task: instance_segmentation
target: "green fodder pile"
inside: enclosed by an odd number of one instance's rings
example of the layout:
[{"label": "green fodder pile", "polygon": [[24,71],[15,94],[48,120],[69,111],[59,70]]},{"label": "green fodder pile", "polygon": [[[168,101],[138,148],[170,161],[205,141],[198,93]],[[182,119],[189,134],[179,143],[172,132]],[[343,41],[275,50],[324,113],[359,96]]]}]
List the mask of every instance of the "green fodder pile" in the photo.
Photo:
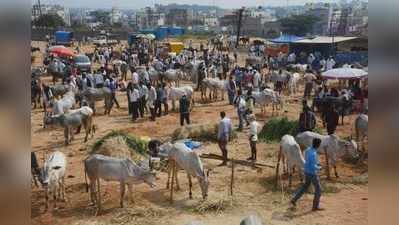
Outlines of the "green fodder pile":
[{"label": "green fodder pile", "polygon": [[[268,142],[279,142],[283,136],[287,134],[291,135],[295,137],[298,134],[299,130],[299,124],[298,120],[288,120],[287,116],[282,118],[273,118],[268,121],[263,127],[258,136],[261,141]],[[320,133],[320,129],[316,127],[313,132]]]},{"label": "green fodder pile", "polygon": [[100,154],[112,157],[121,158],[128,158],[136,162],[142,161],[148,157],[147,150],[147,146],[148,142],[137,137],[133,136],[121,131],[112,131],[96,141],[91,148],[91,154]]},{"label": "green fodder pile", "polygon": [[[177,128],[173,133],[172,136],[172,140],[174,141],[184,139],[190,139],[198,141],[217,141],[218,126],[217,122],[212,124],[195,124]],[[237,133],[233,130],[232,134],[231,139],[237,138]]]}]

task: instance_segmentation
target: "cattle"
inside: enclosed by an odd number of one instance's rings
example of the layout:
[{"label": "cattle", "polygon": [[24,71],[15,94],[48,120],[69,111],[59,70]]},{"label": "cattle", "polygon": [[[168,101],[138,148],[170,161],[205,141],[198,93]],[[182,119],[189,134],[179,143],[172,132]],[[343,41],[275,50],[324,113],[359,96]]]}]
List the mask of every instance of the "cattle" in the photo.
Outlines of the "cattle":
[{"label": "cattle", "polygon": [[[197,177],[202,193],[203,199],[207,199],[208,193],[209,179],[208,181],[209,174],[209,170],[206,175],[202,163],[198,154],[190,149],[182,142],[177,142],[173,144],[168,142],[164,144],[159,147],[160,151],[159,155],[167,156],[169,160],[169,166],[168,175],[167,188],[169,188],[169,182],[172,178],[171,193],[171,201],[173,201],[173,186],[174,178],[176,181],[176,186],[179,190],[179,185],[177,176],[177,172],[178,168],[184,169],[187,174],[188,179],[189,183],[189,198],[192,199],[192,184],[191,177]],[[170,176],[172,172],[172,177]]]},{"label": "cattle", "polygon": [[[216,99],[217,99],[217,92],[220,91],[221,91],[221,98],[222,102],[224,100],[224,96],[227,89],[228,81],[224,80],[220,80],[219,78],[206,78],[202,81],[201,88],[201,98],[204,100],[206,97],[206,90],[209,89],[209,100]],[[212,95],[213,93],[213,97]]]},{"label": "cattle", "polygon": [[336,167],[337,159],[346,155],[347,154],[354,158],[358,158],[358,151],[356,142],[352,140],[350,141],[342,140],[335,135],[323,135],[313,132],[307,131],[298,134],[295,138],[299,145],[305,147],[309,147],[312,145],[313,139],[317,138],[321,139],[321,144],[318,149],[318,153],[325,154],[326,158],[326,173],[329,180],[330,178],[330,173],[329,166],[330,164],[334,167],[335,176],[339,178]]},{"label": "cattle", "polygon": [[262,225],[261,219],[258,216],[254,215],[249,215],[251,216],[248,216],[241,220],[240,225]]},{"label": "cattle", "polygon": [[366,114],[359,114],[355,120],[355,125],[356,141],[361,144],[363,152],[362,154],[364,154],[365,149],[364,145],[364,141],[365,137],[368,137],[368,115]]},{"label": "cattle", "polygon": [[104,88],[88,88],[79,94],[82,99],[87,102],[89,106],[93,109],[94,113],[94,115],[96,111],[95,106],[95,102],[104,100],[105,107],[104,114],[105,115],[110,114],[113,104],[112,98],[112,94],[111,90],[107,87],[102,87]]},{"label": "cattle", "polygon": [[322,99],[316,98],[314,99],[314,103],[312,107],[316,107],[321,114],[322,114],[323,124],[325,123],[325,116],[331,105],[334,105],[338,112],[338,113],[341,117],[341,123],[343,126],[344,122],[344,117],[352,112],[353,106],[353,99],[348,95],[342,95],[338,97],[328,96],[321,98]]},{"label": "cattle", "polygon": [[40,79],[32,79],[31,84],[31,105],[33,102],[34,108],[35,110],[38,104],[40,107],[41,98],[41,93],[42,91],[40,83]]},{"label": "cattle", "polygon": [[252,96],[253,96],[255,100],[255,104],[259,105],[261,108],[261,112],[263,113],[267,112],[266,111],[265,107],[269,104],[271,103],[273,112],[279,108],[277,107],[283,108],[283,101],[281,95],[274,91],[266,88],[266,89],[263,90],[259,92],[252,92]]},{"label": "cattle", "polygon": [[55,151],[47,158],[41,171],[42,184],[45,190],[46,210],[49,206],[49,196],[53,197],[54,210],[56,208],[57,199],[66,200],[65,193],[65,173],[67,164],[65,155],[59,151]]},{"label": "cattle", "polygon": [[283,164],[283,168],[284,172],[286,166],[288,170],[289,180],[289,187],[291,187],[292,179],[292,174],[295,170],[295,167],[298,168],[301,180],[302,180],[302,169],[303,171],[305,161],[303,156],[299,145],[295,140],[293,136],[289,135],[284,135],[281,140],[280,145],[280,150],[278,155],[278,159],[276,169],[276,185],[277,185],[279,178],[279,168],[280,160],[282,160]]},{"label": "cattle", "polygon": [[35,152],[31,152],[31,172],[32,180],[37,188],[38,186],[38,180],[41,183],[43,183],[41,177],[40,172],[41,174],[40,169]]},{"label": "cattle", "polygon": [[288,93],[291,94],[296,94],[298,90],[298,86],[297,86],[300,79],[300,77],[299,73],[293,73],[290,77],[288,81]]},{"label": "cattle", "polygon": [[[125,187],[127,184],[130,198],[132,194],[132,185],[144,183],[148,184],[151,188],[155,187],[155,175],[148,170],[137,165],[129,159],[120,159],[112,157],[97,154],[93,154],[88,157],[84,160],[84,165],[86,188],[88,192],[90,186],[90,199],[93,204],[97,204],[96,216],[100,210],[101,212],[101,203],[100,182],[100,178],[107,181],[118,181],[120,184],[121,193],[120,198],[120,205],[123,209],[123,200],[125,192]],[[88,177],[90,184],[87,183],[87,177]]]},{"label": "cattle", "polygon": [[53,100],[53,108],[52,113],[55,115],[59,115],[63,114],[67,112],[74,107],[76,101],[74,92],[71,90],[68,91],[68,92],[64,94],[64,95],[61,99],[57,100]]},{"label": "cattle", "polygon": [[162,74],[162,78],[164,82],[166,81],[172,83],[170,82],[174,82],[178,88],[179,86],[179,82],[183,77],[183,72],[181,70],[169,69]]},{"label": "cattle", "polygon": [[193,97],[194,92],[193,88],[190,86],[184,86],[182,87],[170,87],[172,88],[168,89],[167,95],[168,93],[168,99],[172,101],[172,110],[175,110],[175,101],[179,101],[183,95],[186,95],[188,99],[192,101],[193,105],[194,103],[194,95]]},{"label": "cattle", "polygon": [[84,142],[87,142],[88,136],[91,132],[92,138],[95,131],[95,127],[93,124],[93,110],[87,106],[83,106],[82,108],[68,112],[69,113],[58,115],[46,116],[44,120],[44,125],[56,125],[61,126],[64,130],[65,144],[67,145],[73,140],[74,136],[73,128],[77,128],[83,125],[85,130],[85,135]]}]

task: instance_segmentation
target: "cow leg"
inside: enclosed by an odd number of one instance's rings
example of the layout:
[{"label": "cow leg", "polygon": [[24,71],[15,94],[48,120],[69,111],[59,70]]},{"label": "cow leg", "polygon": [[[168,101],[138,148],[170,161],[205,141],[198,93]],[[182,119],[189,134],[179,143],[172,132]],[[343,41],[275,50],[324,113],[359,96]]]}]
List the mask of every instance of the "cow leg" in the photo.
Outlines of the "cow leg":
[{"label": "cow leg", "polygon": [[282,159],[283,169],[283,173],[286,174],[287,172],[286,159],[284,155],[282,155]]},{"label": "cow leg", "polygon": [[288,187],[291,188],[292,182],[292,172],[293,174],[292,168],[288,168],[288,178],[289,182]]},{"label": "cow leg", "polygon": [[275,187],[277,187],[279,179],[279,170],[280,162],[282,154],[281,146],[278,154],[278,158],[276,168],[276,180]]},{"label": "cow leg", "polygon": [[46,201],[45,206],[45,210],[47,210],[49,205],[48,189],[48,188],[47,186],[45,189],[45,203]]},{"label": "cow leg", "polygon": [[64,129],[65,145],[68,145],[69,141],[69,129],[70,128],[66,127]]},{"label": "cow leg", "polygon": [[335,176],[337,178],[339,178],[339,176],[337,172],[337,168],[336,165],[333,165]]},{"label": "cow leg", "polygon": [[122,181],[120,183],[120,207],[123,208],[123,202],[125,191],[125,183],[126,182]]},{"label": "cow leg", "polygon": [[169,189],[169,186],[172,170],[173,172],[172,163],[170,160],[168,163],[168,176],[167,180],[166,189]]},{"label": "cow leg", "polygon": [[129,202],[130,200],[133,204],[134,202],[134,200],[132,188],[132,184],[127,184],[128,190],[128,196]]},{"label": "cow leg", "polygon": [[91,204],[89,205],[95,205],[97,201],[96,194],[96,181],[94,180],[90,180],[90,200]]},{"label": "cow leg", "polygon": [[327,179],[330,180],[331,180],[329,167],[329,163],[328,154],[326,149],[324,149],[325,156],[326,162],[326,171]]},{"label": "cow leg", "polygon": [[187,173],[189,184],[189,199],[192,199],[192,183],[191,176],[188,174]]},{"label": "cow leg", "polygon": [[66,202],[67,202],[67,197],[65,196],[66,190],[65,183],[65,179],[66,178],[62,177],[62,183],[61,181],[62,187],[62,200]]},{"label": "cow leg", "polygon": [[174,180],[175,172],[174,168],[175,166],[175,161],[170,162],[173,164],[171,164],[172,170],[171,168],[172,172],[171,186],[170,193],[170,202],[173,203],[173,192]]},{"label": "cow leg", "polygon": [[176,185],[176,189],[174,190],[179,191],[180,189],[180,188],[178,180],[178,167],[176,163],[175,164],[174,169],[175,179]]}]

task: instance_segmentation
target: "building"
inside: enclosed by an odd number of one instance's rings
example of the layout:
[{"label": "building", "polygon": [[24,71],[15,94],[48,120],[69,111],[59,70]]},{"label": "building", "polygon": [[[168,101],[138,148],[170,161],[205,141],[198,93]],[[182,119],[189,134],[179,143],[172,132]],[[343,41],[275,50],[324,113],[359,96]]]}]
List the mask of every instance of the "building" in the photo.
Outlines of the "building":
[{"label": "building", "polygon": [[168,13],[166,15],[166,25],[174,26],[178,26],[185,27],[189,24],[188,17],[187,9],[183,9],[175,8],[174,9],[170,9]]},{"label": "building", "polygon": [[327,4],[323,4],[322,6],[315,7],[312,5],[313,7],[309,7],[308,11],[305,13],[308,15],[316,17],[317,19],[316,23],[314,24],[312,34],[315,35],[329,35],[330,33],[331,22],[334,21],[333,7],[331,5]]},{"label": "building", "polygon": [[51,14],[60,16],[63,20],[67,27],[71,25],[71,19],[69,9],[59,5],[45,5],[41,4],[39,8],[39,6],[38,4],[34,4],[32,7],[32,20],[34,20],[40,16],[41,15]]},{"label": "building", "polygon": [[117,23],[121,23],[122,21],[122,12],[118,9],[115,7],[114,6],[111,10],[110,17],[110,24],[112,25]]},{"label": "building", "polygon": [[135,18],[136,16],[136,23],[139,29],[151,29],[160,26],[164,26],[166,18],[165,14],[158,9],[156,8],[147,7],[137,12]]}]

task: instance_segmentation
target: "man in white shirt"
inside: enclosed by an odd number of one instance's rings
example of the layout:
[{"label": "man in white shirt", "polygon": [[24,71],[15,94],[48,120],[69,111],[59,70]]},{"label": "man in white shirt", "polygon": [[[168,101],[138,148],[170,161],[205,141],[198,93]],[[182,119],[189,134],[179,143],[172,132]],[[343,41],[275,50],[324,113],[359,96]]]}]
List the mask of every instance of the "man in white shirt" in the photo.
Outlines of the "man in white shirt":
[{"label": "man in white shirt", "polygon": [[139,115],[139,98],[140,96],[139,91],[137,87],[138,87],[137,85],[133,85],[133,87],[130,91],[129,89],[129,95],[130,101],[132,108],[132,120],[135,121],[136,121]]},{"label": "man in white shirt", "polygon": [[156,116],[155,109],[155,102],[157,98],[157,96],[156,89],[149,83],[147,84],[148,94],[147,105],[150,111],[150,115],[151,114],[150,120],[155,121]]},{"label": "man in white shirt", "polygon": [[132,78],[132,84],[134,85],[138,85],[139,83],[139,74],[135,71],[137,70],[133,69]]},{"label": "man in white shirt", "polygon": [[253,91],[257,92],[259,91],[259,87],[261,82],[261,77],[260,73],[256,70],[254,70],[253,81]]},{"label": "man in white shirt", "polygon": [[227,156],[228,152],[226,147],[232,133],[232,124],[230,119],[226,117],[226,113],[223,111],[221,112],[220,113],[221,121],[219,122],[218,129],[218,140],[219,148],[221,149],[223,158],[223,162],[218,166],[223,166],[227,165],[228,156],[227,158]]},{"label": "man in white shirt", "polygon": [[250,124],[249,135],[249,139],[251,151],[251,158],[250,156],[247,160],[257,161],[257,151],[256,146],[258,139],[258,124],[257,122],[254,114],[251,114],[249,117]]}]

